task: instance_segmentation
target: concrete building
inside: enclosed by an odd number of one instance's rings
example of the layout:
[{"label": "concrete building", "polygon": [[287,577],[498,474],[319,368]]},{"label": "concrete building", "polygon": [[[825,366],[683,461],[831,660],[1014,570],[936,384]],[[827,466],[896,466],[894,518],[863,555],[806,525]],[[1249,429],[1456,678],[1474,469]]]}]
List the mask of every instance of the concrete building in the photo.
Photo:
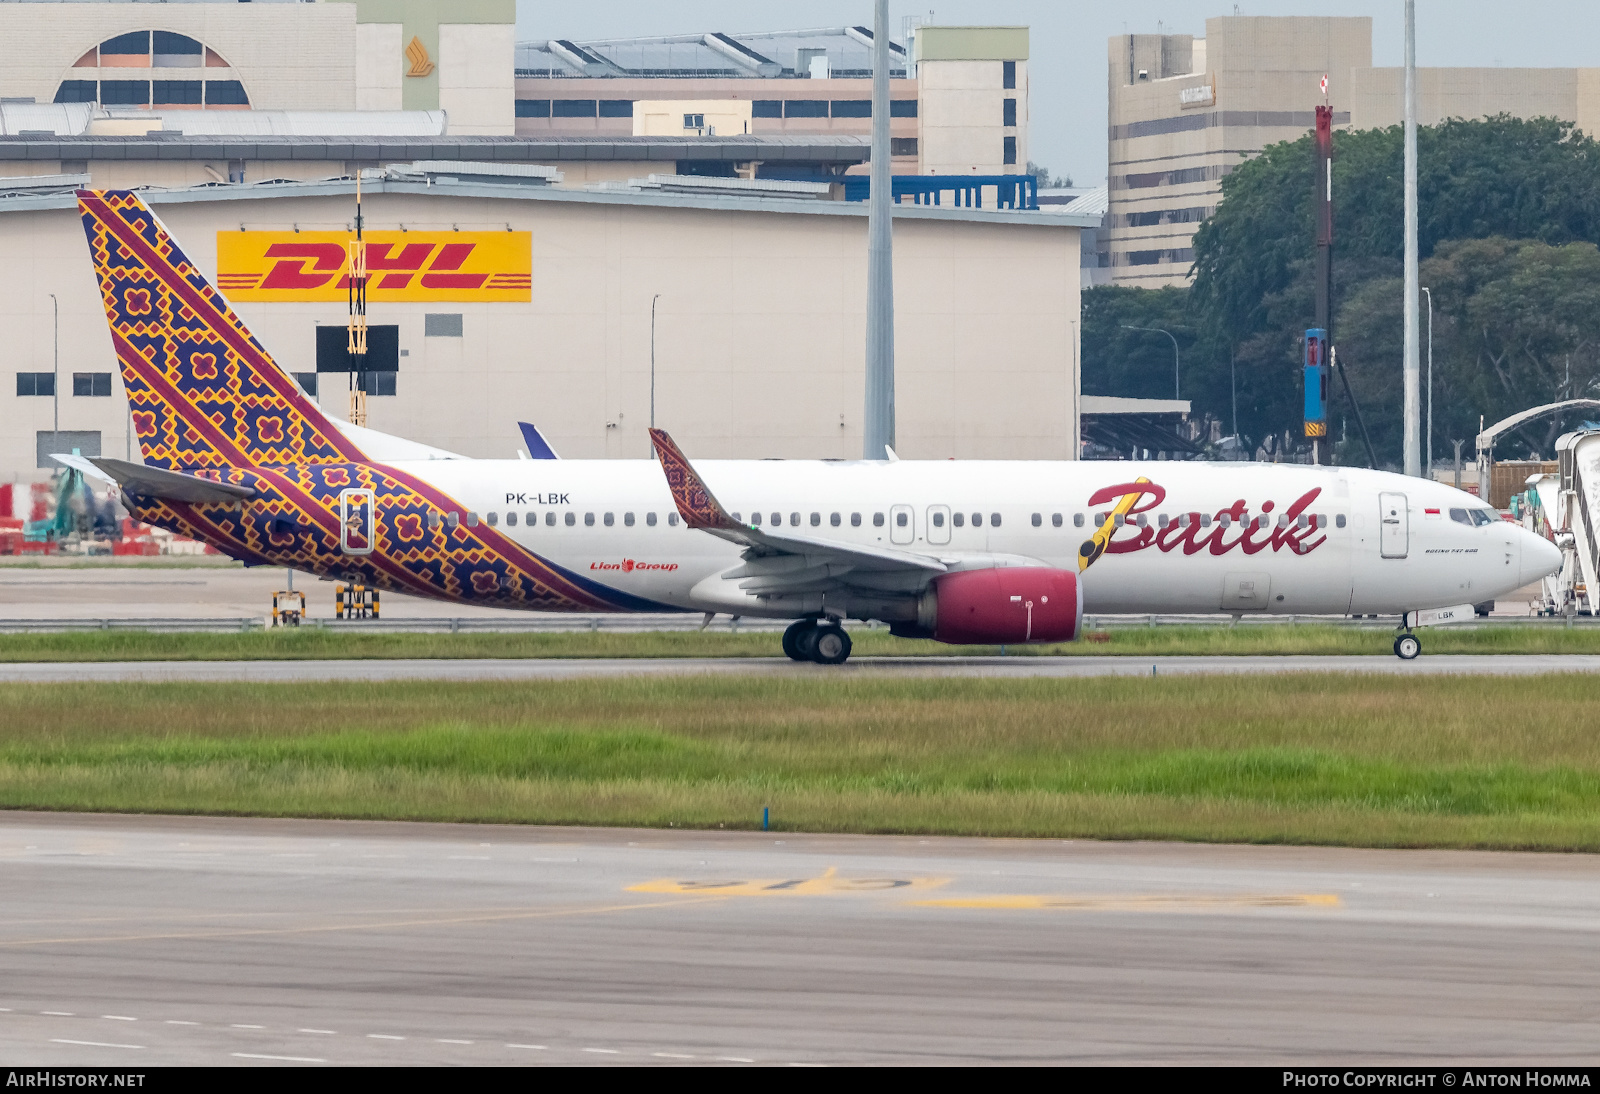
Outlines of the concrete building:
[{"label": "concrete building", "polygon": [[[1298,139],[1314,125],[1314,107],[1324,100],[1319,82],[1326,73],[1336,127],[1361,129],[1397,125],[1403,120],[1403,69],[1372,67],[1370,18],[1232,16],[1207,19],[1204,39],[1183,35],[1122,35],[1110,39],[1108,55],[1109,253],[1111,280],[1116,284],[1150,286],[1187,283],[1193,256],[1192,235],[1221,199],[1221,181],[1235,166],[1273,142]],[[1418,71],[1419,123],[1432,125],[1450,117],[1477,118],[1505,113],[1521,117],[1549,116],[1572,121],[1589,134],[1600,131],[1600,69],[1423,68]]]},{"label": "concrete building", "polygon": [[[869,135],[872,31],[862,26],[733,36],[721,33],[579,42],[555,40],[517,46],[516,133],[527,136],[648,134]],[[1028,160],[1028,31],[1026,27],[946,27],[929,25],[916,27],[909,43],[891,42],[891,150],[896,174],[1016,174]]]},{"label": "concrete building", "polygon": [[[532,168],[436,164],[383,172],[363,184],[371,267],[390,271],[369,290],[371,426],[474,457],[512,457],[520,444],[517,420],[536,422],[564,457],[647,457],[652,355],[656,381],[655,417],[696,457],[856,457],[860,455],[866,260],[864,204],[771,194],[777,181],[693,177],[653,188],[563,189]],[[1098,218],[906,204],[895,208],[899,453],[909,458],[1072,458],[1077,451],[1079,232]],[[0,197],[0,323],[7,332],[9,373],[0,389],[0,482],[39,477],[39,454],[54,447],[136,458],[122,388],[74,201],[69,194]],[[214,278],[274,357],[337,417],[348,407],[349,363],[344,354],[345,297],[335,281],[353,210],[354,182],[346,180],[155,189],[146,197],[200,267]],[[270,258],[266,250],[282,239],[335,256],[326,271],[312,258]],[[275,289],[275,262],[298,264],[291,289]],[[446,288],[426,273],[453,246]],[[748,192],[687,192],[695,185]],[[463,243],[485,256],[461,260]]]},{"label": "concrete building", "polygon": [[7,61],[0,69],[0,97],[38,102],[94,102],[106,105],[193,109],[446,111],[456,135],[510,135],[514,132],[513,79],[515,35],[515,0],[326,0],[320,3],[97,3],[13,2],[0,4],[0,35],[7,43]]}]

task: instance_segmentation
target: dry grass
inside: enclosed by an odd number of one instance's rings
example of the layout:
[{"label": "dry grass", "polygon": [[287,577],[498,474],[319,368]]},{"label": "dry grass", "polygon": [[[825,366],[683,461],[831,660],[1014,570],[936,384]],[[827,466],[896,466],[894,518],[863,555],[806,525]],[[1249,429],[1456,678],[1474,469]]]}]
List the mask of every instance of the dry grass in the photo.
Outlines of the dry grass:
[{"label": "dry grass", "polygon": [[1469,678],[1402,679],[1317,675],[1155,680],[762,680],[701,677],[534,683],[287,685],[150,684],[0,687],[0,800],[6,807],[601,824],[751,827],[766,805],[784,829],[1573,849],[1600,849],[1600,744],[1591,677],[1557,676],[1509,681]]}]

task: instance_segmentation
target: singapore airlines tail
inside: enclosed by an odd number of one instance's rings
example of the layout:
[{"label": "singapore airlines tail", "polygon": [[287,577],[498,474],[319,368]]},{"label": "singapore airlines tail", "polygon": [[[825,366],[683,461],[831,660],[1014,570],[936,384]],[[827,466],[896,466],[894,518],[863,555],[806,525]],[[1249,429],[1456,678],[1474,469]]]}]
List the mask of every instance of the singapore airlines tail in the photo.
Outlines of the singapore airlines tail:
[{"label": "singapore airlines tail", "polygon": [[256,340],[216,288],[195,267],[151,210],[131,191],[78,191],[79,207],[145,465],[172,471],[360,461],[364,453],[313,404]]}]

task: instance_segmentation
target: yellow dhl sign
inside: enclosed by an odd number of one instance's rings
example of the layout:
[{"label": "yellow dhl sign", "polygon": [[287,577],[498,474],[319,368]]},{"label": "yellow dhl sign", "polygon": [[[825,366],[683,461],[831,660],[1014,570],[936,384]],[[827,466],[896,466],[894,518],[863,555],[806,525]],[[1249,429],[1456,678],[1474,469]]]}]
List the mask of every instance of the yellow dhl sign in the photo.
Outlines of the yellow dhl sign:
[{"label": "yellow dhl sign", "polygon": [[[373,302],[430,301],[529,301],[531,297],[531,234],[527,232],[422,232],[376,231],[365,233],[368,277],[366,298]],[[340,232],[218,231],[218,285],[234,301],[345,301],[349,286],[349,234]]]}]

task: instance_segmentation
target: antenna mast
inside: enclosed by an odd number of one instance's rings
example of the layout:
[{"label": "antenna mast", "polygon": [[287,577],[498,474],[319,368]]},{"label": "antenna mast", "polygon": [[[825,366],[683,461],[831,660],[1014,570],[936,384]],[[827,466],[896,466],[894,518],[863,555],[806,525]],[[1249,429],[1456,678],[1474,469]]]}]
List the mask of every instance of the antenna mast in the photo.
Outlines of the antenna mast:
[{"label": "antenna mast", "polygon": [[355,426],[367,425],[366,390],[366,356],[368,347],[366,313],[367,266],[361,200],[361,172],[358,167],[356,179],[356,211],[354,223],[355,237],[348,245],[348,296],[349,308],[347,352],[351,358],[349,421]]}]

